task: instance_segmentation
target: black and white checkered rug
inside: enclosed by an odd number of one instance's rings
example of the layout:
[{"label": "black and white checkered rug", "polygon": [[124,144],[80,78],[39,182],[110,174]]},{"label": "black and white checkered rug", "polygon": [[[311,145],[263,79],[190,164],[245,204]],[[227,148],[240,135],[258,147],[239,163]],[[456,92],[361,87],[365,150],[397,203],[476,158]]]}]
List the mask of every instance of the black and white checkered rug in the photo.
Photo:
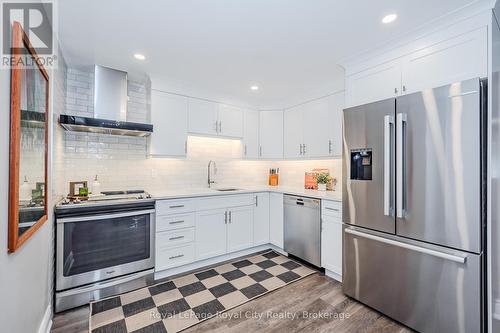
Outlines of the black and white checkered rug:
[{"label": "black and white checkered rug", "polygon": [[166,333],[177,332],[274,290],[314,273],[315,271],[273,251],[264,253],[231,263],[227,263],[210,269],[179,277],[169,281],[96,302],[91,303],[89,330],[93,333],[126,333],[130,332],[143,333]]}]

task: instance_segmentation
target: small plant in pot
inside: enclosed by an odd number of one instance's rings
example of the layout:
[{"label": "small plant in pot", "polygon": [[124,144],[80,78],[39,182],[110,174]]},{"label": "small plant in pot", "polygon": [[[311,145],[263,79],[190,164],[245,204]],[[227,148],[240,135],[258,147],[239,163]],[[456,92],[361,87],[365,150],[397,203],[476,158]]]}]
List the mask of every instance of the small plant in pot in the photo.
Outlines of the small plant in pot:
[{"label": "small plant in pot", "polygon": [[330,182],[331,178],[329,174],[327,173],[318,173],[317,176],[318,190],[322,191],[326,191],[326,187],[329,182]]}]

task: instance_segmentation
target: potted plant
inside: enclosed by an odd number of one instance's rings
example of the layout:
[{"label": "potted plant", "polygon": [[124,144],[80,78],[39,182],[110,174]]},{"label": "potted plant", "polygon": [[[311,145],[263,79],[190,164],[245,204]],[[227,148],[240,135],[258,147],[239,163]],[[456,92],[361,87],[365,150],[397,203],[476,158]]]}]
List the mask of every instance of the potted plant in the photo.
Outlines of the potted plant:
[{"label": "potted plant", "polygon": [[326,191],[326,187],[329,182],[330,182],[331,178],[329,174],[327,173],[318,173],[316,177],[318,185],[318,190],[322,191]]}]

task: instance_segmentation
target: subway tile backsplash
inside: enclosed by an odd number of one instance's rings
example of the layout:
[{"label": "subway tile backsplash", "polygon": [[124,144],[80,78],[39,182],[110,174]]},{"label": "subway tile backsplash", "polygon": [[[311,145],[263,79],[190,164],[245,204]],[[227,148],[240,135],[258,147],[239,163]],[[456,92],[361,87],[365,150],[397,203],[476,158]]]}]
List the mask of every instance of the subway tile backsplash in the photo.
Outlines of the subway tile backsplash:
[{"label": "subway tile backsplash", "polygon": [[[159,191],[166,189],[189,187],[207,187],[207,167],[209,159],[217,162],[216,182],[222,186],[266,185],[269,168],[280,168],[280,185],[303,187],[304,172],[316,168],[328,168],[334,176],[340,179],[341,160],[302,161],[242,161],[242,143],[238,140],[192,136],[188,136],[188,152],[186,157],[181,159],[151,158],[147,156],[148,146],[148,138],[141,138],[90,133],[65,132],[61,136],[62,142],[56,146],[56,155],[61,155],[59,173],[55,174],[56,188],[62,196],[67,194],[70,181],[87,180],[90,185],[97,174],[103,190],[132,189],[145,189],[149,191]],[[93,117],[93,97],[94,77],[93,73],[67,68],[65,114]],[[129,99],[127,116],[129,121],[150,123],[150,84],[147,79],[143,82],[129,81],[128,88]]]}]

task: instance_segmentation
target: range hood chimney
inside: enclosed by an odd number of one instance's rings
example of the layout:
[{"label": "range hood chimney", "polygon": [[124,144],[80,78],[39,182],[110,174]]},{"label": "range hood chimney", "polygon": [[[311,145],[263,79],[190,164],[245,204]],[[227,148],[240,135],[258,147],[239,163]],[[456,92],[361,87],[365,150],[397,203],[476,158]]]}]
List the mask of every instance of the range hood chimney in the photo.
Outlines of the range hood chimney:
[{"label": "range hood chimney", "polygon": [[60,115],[60,123],[66,130],[73,131],[101,133],[109,134],[135,136],[149,136],[153,130],[153,126],[149,124],[144,124],[127,122],[127,104],[128,100],[127,91],[127,73],[125,72],[98,65],[95,65],[94,111],[94,118],[65,115]]}]

